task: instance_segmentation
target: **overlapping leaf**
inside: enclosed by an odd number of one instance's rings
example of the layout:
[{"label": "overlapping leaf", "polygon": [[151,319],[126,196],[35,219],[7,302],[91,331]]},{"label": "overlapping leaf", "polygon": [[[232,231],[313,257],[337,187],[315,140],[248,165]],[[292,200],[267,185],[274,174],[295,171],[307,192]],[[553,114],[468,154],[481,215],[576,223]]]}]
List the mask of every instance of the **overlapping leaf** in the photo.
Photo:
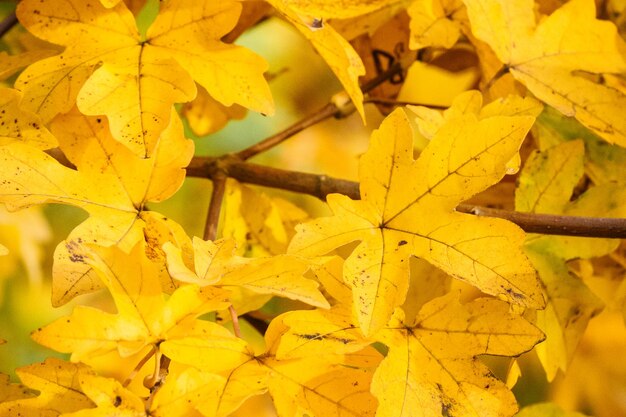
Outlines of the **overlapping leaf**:
[{"label": "overlapping leaf", "polygon": [[185,234],[179,226],[158,214],[144,210],[146,202],[163,200],[175,192],[182,183],[185,173],[183,169],[193,154],[193,143],[183,138],[181,121],[173,113],[170,125],[162,134],[159,146],[153,158],[141,159],[112,138],[105,119],[84,116],[74,112],[57,118],[52,126],[63,152],[76,169],[67,168],[45,153],[32,147],[17,142],[0,148],[0,158],[2,162],[3,180],[0,184],[0,199],[12,210],[38,204],[52,202],[77,206],[87,211],[91,216],[73,231],[65,242],[59,245],[55,253],[53,303],[62,304],[75,296],[101,287],[100,281],[73,251],[79,243],[97,243],[101,245],[118,245],[127,251],[139,240],[149,240],[149,250],[158,252],[165,241]]},{"label": "overlapping leaf", "polygon": [[[606,255],[615,250],[620,241],[613,239],[597,239],[554,236],[532,236],[527,239],[526,252],[538,272],[544,286],[547,302],[546,310],[537,312],[537,325],[547,334],[547,341],[537,347],[537,352],[549,380],[554,378],[558,370],[566,370],[589,320],[601,311],[603,304],[580,279],[569,272],[566,261],[574,259],[585,259]],[[536,152],[530,156],[519,179],[519,186],[516,192],[516,209],[524,212],[611,217],[626,215],[626,194],[619,184],[605,184],[590,188],[572,203],[570,199],[574,189],[583,174],[583,162],[584,150],[582,140],[560,143],[542,152]]]},{"label": "overlapping leaf", "polygon": [[458,300],[458,294],[450,293],[425,305],[413,322],[405,322],[401,310],[397,310],[388,327],[380,332],[381,339],[389,348],[389,353],[377,369],[372,382],[372,391],[379,401],[377,417],[398,417],[415,415],[415,410],[421,410],[422,415],[469,416],[478,417],[512,416],[517,410],[516,400],[505,384],[494,377],[485,365],[475,357],[483,354],[514,356],[527,351],[543,339],[542,332],[523,319],[508,312],[509,306],[502,301],[491,299],[479,299],[462,306]]},{"label": "overlapping leaf", "polygon": [[30,0],[19,3],[17,13],[20,21],[27,29],[40,38],[67,47],[62,54],[38,62],[28,67],[17,80],[16,87],[24,92],[23,106],[38,113],[46,123],[57,114],[69,111],[77,101],[81,112],[90,115],[107,115],[114,137],[141,157],[152,155],[161,133],[168,126],[173,103],[190,101],[196,94],[194,80],[200,84],[217,100],[226,105],[235,103],[266,113],[273,113],[273,106],[269,89],[262,75],[266,68],[264,60],[243,47],[226,44],[219,40],[236,24],[241,10],[240,4],[234,1],[207,1],[173,0],[163,3],[158,17],[149,28],[146,41],[141,39],[133,16],[122,1],[106,9],[98,0],[70,1],[61,4]]},{"label": "overlapping leaf", "polygon": [[[299,5],[307,8],[304,14],[302,10],[295,11],[293,2],[284,0],[269,0],[271,4],[284,15],[287,20],[291,23],[307,38],[330,67],[340,81],[362,118],[364,118],[363,95],[358,82],[359,77],[365,74],[365,68],[361,59],[348,42],[327,23],[322,22],[318,24],[314,23],[319,16],[315,14],[317,10],[315,5],[307,2]],[[358,8],[359,2],[350,2]],[[333,10],[343,9],[343,7],[334,7]],[[341,105],[346,103],[335,103]]]},{"label": "overlapping leaf", "polygon": [[626,123],[620,110],[626,106],[626,95],[618,89],[604,84],[601,74],[626,72],[626,61],[622,53],[623,43],[613,23],[596,19],[594,0],[572,0],[537,24],[535,20],[533,0],[464,0],[474,35],[489,44],[500,60],[514,77],[521,82],[537,97],[566,115],[575,117],[584,125],[609,142],[626,146]]},{"label": "overlapping leaf", "polygon": [[420,49],[425,47],[436,46],[447,48],[452,47],[456,42],[461,34],[460,25],[452,20],[451,16],[463,9],[463,4],[461,0],[415,0],[408,9],[408,12],[411,17],[410,27],[411,31],[410,48],[415,49]]},{"label": "overlapping leaf", "polygon": [[504,176],[508,162],[515,156],[522,141],[533,123],[537,108],[522,100],[522,105],[516,100],[497,102],[480,110],[480,99],[477,107],[466,107],[467,96],[457,100],[441,122],[431,142],[416,161],[412,156],[412,131],[406,116],[401,110],[395,110],[373,135],[370,147],[360,161],[361,201],[354,201],[343,195],[330,195],[327,200],[335,215],[301,225],[290,247],[291,252],[309,256],[325,254],[338,247],[356,241],[360,242],[344,264],[344,276],[353,289],[353,298],[361,329],[368,335],[383,327],[391,316],[392,311],[404,301],[408,285],[409,256],[416,256],[424,259],[451,275],[469,282],[487,293],[503,296],[513,303],[542,308],[543,300],[534,271],[520,249],[525,235],[518,227],[504,220],[478,217],[454,212],[457,204],[495,183]]},{"label": "overlapping leaf", "polygon": [[376,401],[370,393],[369,388],[373,370],[382,358],[376,350],[369,348],[346,356],[343,361],[337,362],[335,355],[322,355],[282,360],[275,356],[276,348],[281,342],[281,335],[285,329],[279,319],[273,321],[272,325],[266,334],[267,352],[248,361],[227,374],[224,385],[216,403],[210,403],[198,409],[206,416],[223,417],[234,411],[245,399],[269,390],[279,416],[302,416],[306,415],[327,416],[372,416],[376,408]]},{"label": "overlapping leaf", "polygon": [[37,417],[55,417],[61,414],[92,407],[93,403],[82,393],[79,383],[79,378],[84,375],[92,374],[91,370],[83,364],[74,364],[50,357],[45,362],[31,365],[17,369],[16,372],[23,384],[28,387],[39,392],[39,396],[17,399],[0,404],[0,416],[5,417],[18,417],[22,416]]},{"label": "overlapping leaf", "polygon": [[[142,245],[138,244],[129,255],[114,247],[85,249],[84,260],[94,267],[111,293],[117,307],[117,314],[112,314],[90,307],[76,307],[71,315],[60,319],[32,334],[33,338],[40,343],[59,351],[72,353],[72,360],[82,360],[88,363],[94,356],[116,351],[123,357],[134,354],[150,346],[157,348],[174,361],[197,364],[210,363],[218,370],[227,369],[246,359],[248,355],[247,347],[244,341],[233,336],[224,328],[212,322],[197,319],[201,314],[227,308],[226,293],[214,288],[202,289],[194,285],[180,287],[165,301],[162,295],[156,268],[143,253]],[[219,362],[214,361],[215,356],[220,358]]]},{"label": "overlapping leaf", "polygon": [[17,90],[6,88],[0,88],[0,146],[12,143],[22,143],[43,150],[49,149],[57,146],[57,140],[42,124],[40,118],[36,115],[19,107],[21,95]]},{"label": "overlapping leaf", "polygon": [[212,286],[226,289],[235,288],[241,288],[253,293],[281,296],[302,301],[313,306],[324,307],[329,305],[317,288],[316,282],[303,276],[309,265],[304,261],[296,257],[285,255],[280,255],[268,258],[246,258],[235,256],[235,242],[229,239],[219,240],[215,242],[202,240],[194,236],[193,243],[194,251],[193,270],[188,268],[185,264],[180,250],[171,244],[165,244],[164,249],[167,255],[168,269],[173,279],[202,286]]}]

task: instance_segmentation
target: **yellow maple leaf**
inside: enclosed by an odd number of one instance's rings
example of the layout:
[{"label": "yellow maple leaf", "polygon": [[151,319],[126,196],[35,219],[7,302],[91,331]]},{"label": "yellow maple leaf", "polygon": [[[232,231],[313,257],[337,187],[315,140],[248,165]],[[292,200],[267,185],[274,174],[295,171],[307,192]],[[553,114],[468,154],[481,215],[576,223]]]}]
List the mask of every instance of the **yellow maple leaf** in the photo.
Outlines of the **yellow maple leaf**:
[{"label": "yellow maple leaf", "polygon": [[93,373],[86,365],[66,362],[55,358],[48,358],[43,363],[33,364],[17,369],[16,373],[24,385],[31,389],[39,391],[39,395],[34,397],[22,398],[0,403],[0,414],[4,417],[17,417],[21,416],[38,417],[48,417],[57,416],[62,413],[67,413],[86,408],[92,407],[93,403],[83,394],[79,384],[79,377]]},{"label": "yellow maple leaf", "polygon": [[[58,117],[51,126],[65,155],[77,170],[64,167],[46,153],[21,143],[13,143],[0,148],[4,180],[0,186],[0,201],[5,202],[10,210],[51,202],[73,205],[88,211],[90,217],[74,229],[66,241],[59,244],[55,252],[53,299],[54,305],[63,304],[78,294],[101,288],[101,283],[83,262],[71,252],[80,243],[97,243],[101,245],[118,245],[127,251],[139,240],[149,240],[149,250],[158,251],[165,240],[184,235],[182,228],[159,214],[145,210],[145,202],[162,200],[173,194],[181,185],[185,176],[184,169],[193,154],[193,143],[183,137],[182,124],[174,112],[171,117],[171,123],[163,133],[153,158],[145,159],[139,157],[112,138],[105,119],[86,116],[73,112]],[[152,258],[158,258],[158,252]]]},{"label": "yellow maple leaf", "polygon": [[20,70],[20,69],[29,65],[39,60],[49,57],[58,53],[58,51],[47,49],[37,49],[35,50],[22,52],[16,55],[10,55],[3,51],[0,54],[0,80],[4,81]]},{"label": "yellow maple leaf", "polygon": [[324,19],[335,18],[344,19],[358,16],[373,12],[379,9],[392,6],[399,3],[406,3],[407,0],[369,0],[365,1],[359,0],[344,0],[340,1],[328,0],[288,0],[289,7],[298,13],[305,15],[309,15]]},{"label": "yellow maple leaf", "polygon": [[[574,259],[587,259],[606,255],[614,251],[619,244],[619,240],[560,236],[545,236],[533,235],[528,237],[525,247],[527,255],[537,270],[542,281],[547,301],[546,309],[537,312],[536,323],[547,335],[547,340],[536,348],[538,356],[545,370],[548,380],[553,380],[559,370],[566,371],[590,319],[599,313],[604,307],[600,299],[577,277],[570,273],[566,261]],[[622,217],[626,215],[626,193],[620,185],[608,183],[592,187],[575,200],[570,201],[573,191],[583,174],[584,147],[582,140],[573,140],[530,155],[520,176],[515,201],[517,210],[526,212],[586,216]]]},{"label": "yellow maple leaf", "polygon": [[166,243],[163,248],[167,256],[168,269],[173,279],[202,286],[210,286],[227,289],[236,288],[242,288],[254,293],[280,296],[301,301],[314,306],[323,307],[329,307],[327,302],[317,288],[316,282],[303,276],[308,268],[308,263],[294,256],[282,255],[266,258],[246,258],[235,256],[235,242],[231,239],[223,239],[216,241],[207,241],[194,237],[193,242],[194,255],[193,264],[193,269],[188,268],[183,261],[182,251],[171,243]]},{"label": "yellow maple leaf", "polygon": [[460,25],[453,20],[453,15],[463,10],[463,4],[461,0],[415,0],[407,10],[411,18],[410,25],[411,32],[410,45],[410,49],[419,49],[433,46],[437,47],[450,48],[455,44],[461,34]]},{"label": "yellow maple leaf", "polygon": [[609,142],[626,146],[626,123],[620,110],[626,106],[626,95],[617,89],[604,85],[602,81],[594,80],[595,75],[607,73],[623,73],[626,69],[626,61],[621,52],[623,44],[613,23],[596,19],[594,0],[572,0],[536,25],[533,0],[465,0],[473,34],[478,38],[488,43],[509,72],[537,97],[566,115],[575,117],[585,126]]},{"label": "yellow maple leaf", "polygon": [[485,417],[497,417],[511,416],[518,410],[515,398],[503,382],[495,378],[488,369],[476,357],[484,354],[512,356],[526,352],[543,339],[543,334],[526,320],[509,312],[509,306],[500,300],[481,298],[464,305],[459,303],[458,293],[450,293],[426,304],[413,322],[405,322],[403,312],[398,309],[387,327],[379,333],[380,340],[389,347],[389,353],[377,369],[372,382],[372,391],[379,401],[377,417],[397,417],[414,415],[415,410],[422,410],[423,415],[437,415]]},{"label": "yellow maple leaf", "polygon": [[223,43],[219,39],[235,25],[242,7],[237,1],[223,1],[218,4],[212,1],[194,2],[187,0],[174,0],[162,3],[159,14],[148,30],[146,40],[141,39],[133,16],[122,1],[110,8],[104,7],[98,0],[74,1],[61,5],[51,2],[28,0],[18,4],[17,13],[19,20],[30,32],[43,39],[67,47],[62,54],[38,62],[28,67],[16,81],[16,87],[24,92],[23,107],[38,113],[46,123],[57,114],[69,111],[76,101],[82,113],[90,115],[107,115],[114,137],[140,156],[151,156],[161,133],[169,125],[172,103],[190,101],[196,94],[195,81],[207,89],[211,96],[225,105],[236,103],[269,114],[274,111],[271,95],[263,74],[267,65],[263,59],[243,47]]},{"label": "yellow maple leaf", "polygon": [[302,417],[306,415],[325,416],[351,416],[358,417],[373,416],[376,409],[376,401],[368,390],[374,369],[381,359],[381,354],[371,347],[346,355],[339,363],[334,355],[321,355],[278,359],[275,354],[285,328],[280,319],[275,319],[266,333],[265,337],[268,348],[266,352],[255,357],[226,374],[223,387],[216,403],[209,403],[199,408],[203,415],[210,417],[220,417],[228,415],[242,404],[248,397],[269,391],[279,415]]},{"label": "yellow maple leaf", "polygon": [[22,96],[19,91],[7,88],[0,88],[0,146],[16,142],[22,143],[43,150],[53,148],[57,146],[57,140],[42,124],[41,120],[37,115],[18,107]]},{"label": "yellow maple leaf", "polygon": [[[314,23],[318,17],[308,11],[310,3],[305,1],[307,12],[299,14],[292,8],[293,2],[285,0],[269,0],[271,4],[310,41],[317,51],[327,63],[339,80],[364,121],[365,117],[363,105],[363,95],[358,81],[359,77],[365,74],[365,68],[361,59],[349,42],[338,33],[327,23],[323,22],[318,25]],[[335,103],[341,105],[346,103]]]},{"label": "yellow maple leaf", "polygon": [[[10,383],[9,376],[4,374],[0,373],[0,413],[6,412],[2,404],[11,401],[19,400],[31,397],[33,396],[33,392],[26,387],[20,384]],[[0,339],[0,344],[4,344],[4,341]]]},{"label": "yellow maple leaf", "polygon": [[244,118],[247,113],[245,109],[239,105],[226,106],[212,98],[204,88],[200,86],[196,98],[183,106],[182,113],[186,118],[193,133],[197,136],[205,136],[215,132],[223,128],[229,120],[239,120]]},{"label": "yellow maple leaf", "polygon": [[289,201],[279,198],[272,198],[267,195],[233,180],[229,180],[224,198],[223,209],[222,236],[226,238],[233,238],[237,243],[237,254],[252,257],[277,255],[285,253],[289,242],[295,232],[295,225],[307,219],[307,213]]},{"label": "yellow maple leaf", "polygon": [[360,161],[361,201],[355,201],[338,194],[329,195],[327,201],[335,215],[299,226],[290,247],[290,252],[311,256],[325,254],[338,247],[356,241],[361,241],[344,263],[344,277],[353,289],[353,298],[360,326],[365,335],[371,335],[386,324],[394,308],[403,303],[408,288],[409,256],[416,256],[424,259],[453,276],[468,282],[487,293],[502,296],[514,303],[534,307],[543,307],[544,303],[535,273],[520,248],[525,235],[516,225],[500,219],[482,218],[455,212],[456,205],[500,180],[504,176],[508,161],[513,158],[535,119],[531,112],[523,112],[519,115],[507,115],[511,110],[505,101],[493,103],[480,111],[462,106],[468,99],[464,98],[454,104],[429,144],[416,161],[412,156],[412,131],[406,115],[401,109],[393,112],[373,135],[369,149]]},{"label": "yellow maple leaf", "polygon": [[[88,363],[96,356],[116,350],[122,358],[130,356],[150,346],[164,354],[174,361],[199,365],[207,363],[216,371],[230,368],[248,358],[249,354],[246,343],[241,339],[236,338],[225,328],[212,322],[197,319],[200,315],[228,307],[227,294],[216,288],[201,288],[195,285],[187,285],[179,288],[165,301],[162,294],[156,268],[143,253],[142,245],[138,244],[128,255],[116,248],[93,247],[84,250],[83,257],[97,272],[110,292],[117,308],[117,314],[112,314],[90,307],[77,306],[70,316],[61,318],[31,335],[36,341],[58,351],[72,353],[72,360]],[[221,358],[217,363],[215,357]]]}]

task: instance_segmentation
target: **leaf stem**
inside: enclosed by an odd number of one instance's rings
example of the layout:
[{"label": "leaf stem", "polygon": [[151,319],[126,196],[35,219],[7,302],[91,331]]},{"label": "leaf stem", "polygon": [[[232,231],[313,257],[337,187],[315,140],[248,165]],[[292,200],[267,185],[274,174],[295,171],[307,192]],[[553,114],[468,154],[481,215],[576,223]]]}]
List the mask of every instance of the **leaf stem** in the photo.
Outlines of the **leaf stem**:
[{"label": "leaf stem", "polygon": [[18,22],[15,12],[13,12],[7,16],[1,21],[0,22],[0,38],[4,36],[7,32],[15,26]]},{"label": "leaf stem", "polygon": [[226,186],[226,175],[220,171],[216,175],[211,178],[213,183],[213,188],[205,225],[203,237],[204,240],[215,240],[217,236],[217,231],[221,208]]},{"label": "leaf stem", "polygon": [[[212,178],[212,173],[219,171],[214,167],[219,165],[226,175],[241,182],[296,192],[311,195],[325,201],[327,194],[336,193],[344,194],[354,199],[360,199],[359,186],[357,182],[320,175],[286,170],[258,165],[240,160],[232,155],[227,155],[221,158],[199,157],[194,157],[187,169],[187,174],[193,177]],[[529,233],[539,233],[543,234],[606,238],[626,238],[626,219],[551,215],[546,214],[524,213],[514,211],[490,208],[466,204],[461,204],[456,208],[460,212],[477,215],[502,218],[513,222]]]},{"label": "leaf stem", "polygon": [[229,313],[230,313],[233,325],[233,330],[237,338],[242,338],[238,315],[232,303],[229,307]]},{"label": "leaf stem", "polygon": [[130,384],[137,374],[143,367],[148,360],[152,358],[157,351],[157,347],[153,345],[148,353],[142,358],[124,381],[123,383],[123,387],[127,387]]}]

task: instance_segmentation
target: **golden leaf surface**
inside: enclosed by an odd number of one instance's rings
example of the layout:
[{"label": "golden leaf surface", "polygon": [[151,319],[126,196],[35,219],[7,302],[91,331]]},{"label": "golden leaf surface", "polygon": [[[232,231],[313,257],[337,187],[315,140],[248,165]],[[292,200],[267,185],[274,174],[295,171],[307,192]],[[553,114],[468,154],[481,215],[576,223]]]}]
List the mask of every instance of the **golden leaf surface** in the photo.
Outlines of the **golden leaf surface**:
[{"label": "golden leaf surface", "polygon": [[219,39],[234,27],[241,11],[241,5],[234,1],[206,1],[174,0],[163,3],[158,16],[148,30],[147,39],[141,39],[132,14],[122,1],[108,9],[96,0],[70,1],[60,6],[54,3],[28,0],[20,3],[16,12],[20,21],[30,32],[47,41],[67,47],[62,54],[32,64],[17,78],[16,87],[24,92],[23,106],[36,113],[47,123],[57,114],[67,112],[77,103],[82,113],[89,115],[107,115],[114,137],[139,156],[151,156],[162,132],[169,124],[173,103],[191,101],[196,95],[194,80],[207,89],[211,96],[225,105],[238,104],[268,114],[274,112],[271,95],[263,74],[267,66],[263,59],[243,47],[223,43]]},{"label": "golden leaf surface", "polygon": [[102,284],[73,251],[79,243],[97,243],[103,245],[118,245],[127,251],[138,241],[148,239],[158,251],[168,236],[160,238],[154,234],[184,234],[180,226],[158,214],[145,210],[145,204],[150,201],[162,201],[174,193],[181,185],[185,176],[184,168],[193,154],[193,143],[183,137],[182,125],[176,114],[172,115],[170,124],[162,135],[154,156],[148,159],[142,159],[112,138],[105,119],[86,116],[73,112],[56,118],[51,128],[58,140],[62,151],[76,169],[67,168],[44,152],[20,143],[14,143],[0,148],[0,158],[5,175],[0,187],[0,199],[11,210],[46,203],[56,203],[72,205],[86,210],[91,216],[74,229],[66,241],[59,244],[55,253],[53,299],[54,305],[63,304],[77,295],[100,288]]},{"label": "golden leaf surface", "polygon": [[309,216],[305,211],[285,199],[269,196],[252,188],[239,183],[233,180],[228,180],[223,206],[222,237],[231,238],[237,242],[237,254],[242,256],[255,257],[277,255],[285,253],[289,242],[295,233],[295,225],[306,220]]},{"label": "golden leaf surface", "polygon": [[267,258],[246,258],[235,256],[235,242],[231,239],[226,239],[215,241],[207,241],[194,237],[193,241],[194,255],[194,270],[189,269],[184,263],[181,250],[170,243],[164,244],[164,250],[167,256],[168,269],[173,279],[202,286],[211,286],[224,289],[237,288],[242,288],[254,293],[275,295],[301,301],[317,307],[328,307],[328,303],[318,289],[316,282],[303,276],[308,268],[308,263],[296,257],[287,255],[279,255]]},{"label": "golden leaf surface", "polygon": [[[517,100],[496,102],[480,110],[480,94],[474,91],[455,102],[429,144],[417,160],[413,160],[412,141],[413,133],[403,110],[395,110],[372,136],[370,147],[360,160],[361,201],[356,201],[342,195],[332,194],[326,198],[335,216],[320,219],[299,226],[290,247],[290,252],[308,256],[323,255],[338,247],[356,241],[360,242],[344,263],[344,278],[352,286],[354,303],[360,326],[365,335],[370,335],[384,326],[395,308],[403,303],[408,287],[409,257],[416,256],[426,260],[451,275],[474,285],[484,292],[501,296],[516,304],[540,308],[544,303],[534,270],[520,249],[525,235],[516,225],[500,219],[482,218],[455,212],[456,205],[500,180],[535,119],[536,109],[509,116],[512,108],[517,108]],[[478,108],[464,107],[468,95],[479,97]]]},{"label": "golden leaf surface", "polygon": [[[233,336],[223,327],[211,322],[197,319],[200,315],[227,307],[226,294],[217,289],[209,288],[202,289],[195,285],[187,285],[179,288],[165,301],[163,297],[156,268],[144,254],[142,245],[138,244],[129,255],[114,247],[107,248],[95,247],[85,249],[83,257],[97,272],[110,292],[117,308],[117,314],[112,314],[90,307],[77,306],[70,316],[64,317],[33,333],[32,337],[39,343],[62,352],[72,353],[72,360],[88,362],[95,357],[116,350],[122,358],[132,355],[149,346],[153,346],[176,362],[199,364],[209,362],[218,370],[234,366],[248,357],[248,349],[244,341]],[[219,363],[213,360],[219,356]]]},{"label": "golden leaf surface", "polygon": [[191,129],[196,136],[205,136],[215,132],[223,128],[231,120],[239,120],[244,118],[247,114],[246,109],[236,104],[229,106],[225,106],[211,97],[203,87],[199,87],[196,98],[183,106],[182,112],[188,122]]},{"label": "golden leaf surface", "polygon": [[38,396],[30,398],[22,398],[0,404],[0,417],[18,417],[22,416],[37,417],[56,417],[63,413],[67,413],[94,406],[91,400],[83,394],[79,384],[79,378],[84,375],[92,374],[91,370],[83,364],[74,364],[54,358],[49,358],[45,362],[26,366],[15,370],[24,386],[40,392]]},{"label": "golden leaf surface", "polygon": [[437,47],[450,48],[455,44],[461,33],[461,29],[458,23],[453,21],[453,15],[460,12],[463,8],[463,4],[461,0],[414,0],[407,10],[411,18],[410,25],[411,34],[410,43],[410,49],[419,49],[433,46]]},{"label": "golden leaf surface", "polygon": [[36,115],[19,107],[19,103],[21,99],[21,95],[19,91],[7,88],[0,88],[0,146],[12,143],[22,143],[40,149],[45,150],[58,146],[56,138],[42,125],[40,118]]},{"label": "golden leaf surface", "polygon": [[[7,402],[12,401],[28,398],[33,396],[33,392],[32,392],[26,387],[20,384],[10,383],[9,375],[1,374],[0,372],[0,413],[7,411],[2,409],[4,408],[2,404]],[[0,344],[4,344],[4,341],[0,339]]]},{"label": "golden leaf surface", "polygon": [[[614,251],[620,243],[617,239],[608,239],[533,235],[528,237],[525,247],[526,253],[536,269],[542,282],[547,302],[546,310],[537,311],[536,324],[547,334],[547,340],[536,348],[538,356],[545,370],[548,380],[553,380],[559,370],[566,371],[590,319],[599,313],[604,307],[600,299],[577,277],[570,272],[566,262],[573,259],[587,259],[606,255]],[[621,217],[626,216],[626,193],[621,185],[608,183],[589,188],[575,200],[570,202],[574,189],[583,175],[584,146],[580,139],[556,145],[541,152],[536,151],[529,157],[519,179],[519,185],[516,191],[516,209],[525,212],[586,216]]]},{"label": "golden leaf surface", "polygon": [[200,404],[213,402],[218,393],[223,378],[214,374],[202,373],[192,367],[180,373],[170,373],[165,381],[158,391],[154,393],[151,401],[147,401],[115,380],[110,378],[92,375],[85,375],[80,378],[80,389],[96,404],[95,408],[85,409],[69,414],[64,414],[63,417],[144,417],[148,416],[157,417],[181,417],[200,416],[196,409]]},{"label": "golden leaf surface", "polygon": [[387,327],[379,333],[381,341],[389,347],[389,353],[377,369],[372,382],[372,391],[379,401],[377,417],[429,416],[439,415],[471,417],[511,417],[517,410],[516,400],[503,382],[494,377],[486,366],[475,357],[485,354],[507,356],[515,356],[527,351],[543,339],[543,334],[526,320],[509,312],[509,306],[500,300],[481,298],[464,305],[459,303],[458,293],[450,293],[426,304],[413,322],[405,322],[403,312],[398,309]]},{"label": "golden leaf surface", "polygon": [[474,35],[489,44],[499,59],[513,76],[522,83],[538,98],[568,116],[573,116],[588,128],[609,142],[626,146],[626,122],[621,111],[626,105],[626,95],[618,89],[604,84],[601,74],[622,73],[626,70],[626,61],[621,51],[624,46],[613,23],[596,19],[594,0],[575,0],[567,3],[539,23],[535,21],[534,0],[464,0]]}]

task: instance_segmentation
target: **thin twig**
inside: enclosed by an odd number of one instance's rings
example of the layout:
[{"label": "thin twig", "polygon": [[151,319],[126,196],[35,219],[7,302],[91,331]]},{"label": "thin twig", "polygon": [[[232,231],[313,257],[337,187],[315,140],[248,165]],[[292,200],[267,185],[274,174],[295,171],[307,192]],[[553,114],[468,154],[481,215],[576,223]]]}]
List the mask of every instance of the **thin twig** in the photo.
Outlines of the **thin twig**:
[{"label": "thin twig", "polygon": [[[354,199],[360,199],[359,186],[357,182],[326,176],[267,167],[238,160],[231,156],[223,158],[194,157],[187,171],[188,176],[210,178],[215,169],[215,165],[220,164],[220,170],[224,170],[228,176],[242,182],[297,192],[314,196],[325,201],[327,194],[336,193],[344,194]],[[518,225],[527,232],[555,235],[608,238],[626,238],[626,219],[551,215],[530,213],[524,213],[465,204],[461,204],[456,208],[460,212],[482,216],[497,217],[508,220]]]},{"label": "thin twig", "polygon": [[303,130],[335,115],[340,111],[334,103],[328,103],[323,107],[284,130],[259,142],[252,146],[243,150],[235,155],[242,160],[246,160],[258,154],[266,151],[274,147]]},{"label": "thin twig", "polygon": [[16,16],[15,11],[7,16],[1,21],[0,22],[0,37],[2,37],[19,22]]},{"label": "thin twig", "polygon": [[443,110],[449,108],[446,106],[436,105],[407,101],[402,101],[393,99],[385,98],[371,97],[364,100],[364,103],[369,103],[400,106],[406,105],[421,106],[435,109],[439,109]]},{"label": "thin twig", "polygon": [[[340,117],[346,115],[343,110],[336,103],[331,101],[331,102],[286,129],[247,148],[237,153],[236,156],[240,159],[245,161],[258,154],[266,151],[276,146],[305,129],[329,118],[333,116]],[[402,64],[398,61],[389,68],[389,69],[363,84],[361,87],[362,92],[366,93],[370,91],[391,78],[395,75],[403,70]]]},{"label": "thin twig", "polygon": [[221,175],[217,174],[212,178],[213,188],[205,225],[203,240],[215,240],[217,236],[217,231],[223,198],[224,196],[227,177],[223,174]]}]

